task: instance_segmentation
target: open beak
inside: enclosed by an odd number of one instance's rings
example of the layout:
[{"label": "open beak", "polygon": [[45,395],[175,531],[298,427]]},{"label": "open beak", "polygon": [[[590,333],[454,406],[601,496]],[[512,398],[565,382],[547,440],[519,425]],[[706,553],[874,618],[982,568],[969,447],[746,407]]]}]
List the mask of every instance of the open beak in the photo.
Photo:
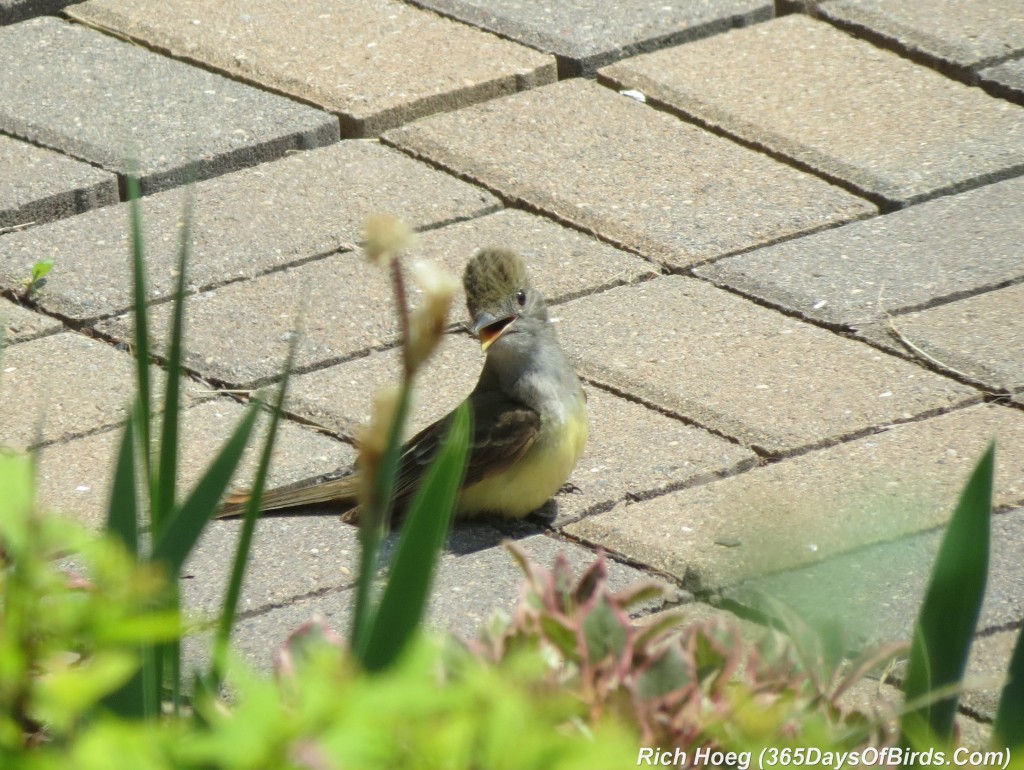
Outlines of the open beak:
[{"label": "open beak", "polygon": [[513,324],[516,318],[513,314],[499,318],[497,318],[488,313],[483,313],[478,318],[473,327],[473,331],[479,336],[482,351],[486,352],[491,345]]}]

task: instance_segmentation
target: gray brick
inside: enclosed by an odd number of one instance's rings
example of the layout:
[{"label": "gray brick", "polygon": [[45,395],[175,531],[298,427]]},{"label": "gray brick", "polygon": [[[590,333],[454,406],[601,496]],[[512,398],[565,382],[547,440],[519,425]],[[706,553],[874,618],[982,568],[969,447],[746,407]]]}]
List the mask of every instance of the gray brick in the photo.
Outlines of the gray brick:
[{"label": "gray brick", "polygon": [[979,82],[981,86],[994,95],[1004,98],[1017,104],[1024,104],[1024,57],[981,70],[979,74]]},{"label": "gray brick", "polygon": [[646,256],[679,267],[875,213],[871,205],[835,187],[585,80],[575,79],[442,116],[436,116],[388,133],[384,139],[512,198]]},{"label": "gray brick", "polygon": [[[47,335],[60,330],[62,326],[60,321],[20,306],[4,298],[0,298],[0,331],[2,335],[0,339],[0,349],[7,343],[20,342]],[[2,352],[0,352],[0,371],[2,371]]]},{"label": "gray brick", "polygon": [[182,0],[169,4],[158,0],[93,0],[68,11],[75,18],[113,30],[185,58],[337,113],[347,136],[369,136],[418,117],[463,106],[553,81],[557,73],[553,58],[393,0],[326,2],[322,0],[282,4],[264,3],[256,7],[242,0],[211,3],[200,0]]},{"label": "gray brick", "polygon": [[964,676],[965,690],[961,697],[961,706],[987,720],[994,720],[1000,693],[1005,682],[1010,659],[1022,631],[1018,628],[1011,630],[1005,630],[990,636],[975,639]]},{"label": "gray brick", "polygon": [[134,361],[129,355],[117,351],[107,344],[73,333],[61,333],[16,345],[5,350],[0,368],[3,397],[0,402],[0,445],[20,450],[37,444],[63,440],[113,426],[125,420],[134,381]]},{"label": "gray brick", "polygon": [[[295,366],[305,369],[346,358],[396,340],[399,332],[391,297],[391,285],[386,272],[368,263],[359,252],[348,252],[211,290],[190,298],[187,311],[188,341],[185,364],[202,375],[238,387],[250,387],[279,376],[298,323],[303,326]],[[97,328],[119,340],[131,339],[132,315],[125,315],[99,323]],[[152,325],[157,329],[167,328],[172,307],[167,302],[151,310]],[[299,315],[304,302],[309,309],[300,322]],[[156,351],[164,351],[163,343],[157,343]]]},{"label": "gray brick", "polygon": [[[499,544],[503,537],[501,533],[485,525],[456,527],[449,543],[449,551],[442,557],[432,593],[427,623],[434,628],[473,637],[495,611],[512,612],[519,594],[522,574],[512,559]],[[348,636],[355,593],[350,590],[336,590],[296,601],[240,621],[235,628],[234,639],[237,649],[251,665],[264,670],[270,668],[273,654],[295,628],[317,614],[344,637]],[[533,535],[517,541],[543,567],[550,568],[556,553],[565,553],[576,574],[592,562],[595,554],[579,546],[539,535]],[[617,590],[647,577],[636,570],[619,564],[609,563],[610,587]],[[192,660],[203,660],[208,655],[200,642],[192,642],[190,651]],[[340,548],[332,548],[327,557],[339,559]]]},{"label": "gray brick", "polygon": [[[40,503],[46,509],[62,512],[91,527],[101,527],[109,498],[114,459],[121,436],[121,430],[108,431],[44,448],[40,453],[38,478]],[[179,450],[179,477],[182,490],[191,489],[244,414],[244,408],[233,400],[223,397],[198,404],[182,411]],[[267,485],[276,486],[311,478],[350,466],[354,459],[354,452],[350,446],[285,421],[280,428]],[[219,560],[218,569],[230,570],[230,540],[238,525],[226,520],[211,524],[211,534],[203,541],[190,568],[198,574],[203,559]],[[243,459],[233,487],[246,489],[256,469],[267,423],[261,419]],[[283,534],[282,525],[271,525],[265,531]],[[211,584],[208,588],[211,596],[224,586]],[[310,525],[310,530],[319,532],[318,526]]]},{"label": "gray brick", "polygon": [[[742,603],[759,605],[755,592],[782,600],[814,624],[838,620],[847,632],[847,642],[854,650],[862,646],[910,639],[944,531],[936,530],[850,552],[798,570],[780,573],[727,590],[726,594]],[[991,533],[991,558],[984,602],[978,624],[979,631],[1002,627],[1024,617],[1024,568],[1019,557],[1024,547],[1024,510],[993,515]]]},{"label": "gray brick", "polygon": [[66,6],[74,2],[74,0],[0,0],[0,25],[12,24],[39,15],[56,13]]},{"label": "gray brick", "polygon": [[1018,0],[974,0],[970,2],[950,3],[945,0],[917,0],[910,2],[899,0],[842,0],[819,3],[817,10],[821,17],[861,36],[943,70],[951,68],[972,69],[999,62],[1011,56],[1024,54],[1024,14]]},{"label": "gray brick", "polygon": [[90,209],[118,202],[118,190],[116,176],[49,150],[0,135],[0,230],[21,225],[40,223],[82,212]]},{"label": "gray brick", "polygon": [[[991,391],[1024,391],[1024,296],[1024,283],[896,318],[891,321],[902,338],[924,353],[939,369],[971,380]],[[902,347],[888,325],[880,324],[864,331],[864,335],[885,345]]]},{"label": "gray brick", "polygon": [[945,77],[804,16],[792,15],[709,39],[624,61],[602,70],[601,76],[616,87],[633,89],[687,117],[794,160],[890,206],[898,207],[1024,172],[1024,110]]},{"label": "gray brick", "polygon": [[338,121],[331,115],[156,54],[85,27],[43,17],[0,29],[0,69],[8,74],[0,99],[0,130],[42,144],[124,175],[134,155],[138,162],[142,192],[149,193],[181,184],[193,178],[202,179],[277,158],[290,150],[315,148],[338,140]]},{"label": "gray brick", "polygon": [[1020,257],[1020,244],[1024,239],[1024,178],[1015,178],[955,196],[924,203],[895,213],[736,256],[695,270],[698,275],[814,319],[859,330],[883,319],[883,312],[895,313],[995,287],[1024,277],[1024,262]]},{"label": "gray brick", "polygon": [[[491,195],[371,142],[345,142],[198,183],[192,193],[177,189],[146,197],[141,204],[151,298],[168,298],[174,289],[181,214],[187,195],[193,195],[193,247],[189,268],[190,287],[201,289],[356,246],[363,221],[370,213],[385,211],[401,217],[415,227],[432,226],[493,211],[498,205]],[[48,310],[83,321],[127,311],[131,306],[128,203],[0,237],[0,285],[16,288],[37,259],[48,258],[56,262],[41,304]]]},{"label": "gray brick", "polygon": [[716,34],[731,28],[769,19],[773,14],[773,3],[762,0],[699,0],[677,5],[653,4],[644,0],[628,0],[609,5],[591,0],[577,0],[559,3],[544,3],[528,0],[505,2],[498,0],[412,0],[413,4],[433,10],[557,56],[561,77],[593,76],[597,68],[627,56]]},{"label": "gray brick", "polygon": [[1001,451],[994,488],[995,506],[1019,505],[1024,498],[1024,412],[1006,407],[983,405],[896,427],[885,432],[792,458],[736,476],[588,517],[565,528],[570,535],[606,547],[637,562],[662,569],[684,581],[684,587],[694,591],[715,590],[753,578],[822,561],[859,548],[934,528],[946,522],[965,480],[993,435]]},{"label": "gray brick", "polygon": [[866,346],[764,308],[702,282],[678,276],[668,276],[634,286],[615,289],[566,304],[559,311],[564,321],[561,336],[583,375],[673,411],[704,426],[771,453],[785,453],[974,400],[979,396],[971,389]]}]

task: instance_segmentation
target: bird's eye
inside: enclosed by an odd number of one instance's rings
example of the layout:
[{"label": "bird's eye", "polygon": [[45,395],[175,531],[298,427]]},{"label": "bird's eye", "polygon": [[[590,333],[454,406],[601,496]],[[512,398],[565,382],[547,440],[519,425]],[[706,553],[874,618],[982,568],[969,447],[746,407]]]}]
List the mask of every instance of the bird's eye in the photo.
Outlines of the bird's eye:
[{"label": "bird's eye", "polygon": [[519,290],[516,295],[516,300],[520,307],[525,306],[527,297],[525,290]]}]

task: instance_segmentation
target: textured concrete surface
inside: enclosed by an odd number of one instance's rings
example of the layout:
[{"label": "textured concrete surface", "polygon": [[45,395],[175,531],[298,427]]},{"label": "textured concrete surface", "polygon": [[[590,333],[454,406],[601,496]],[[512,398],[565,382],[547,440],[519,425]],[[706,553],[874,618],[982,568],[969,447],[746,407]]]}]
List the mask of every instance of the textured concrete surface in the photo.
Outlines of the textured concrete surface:
[{"label": "textured concrete surface", "polygon": [[[65,513],[90,526],[101,526],[108,502],[111,469],[122,431],[114,429],[68,442],[48,446],[40,452],[39,471],[39,499],[44,508]],[[185,490],[195,483],[244,414],[244,407],[228,398],[222,397],[184,409],[181,426],[179,475]],[[350,446],[285,422],[278,437],[268,483],[275,486],[299,481],[350,466],[354,459],[354,452]],[[261,421],[256,429],[254,442],[244,455],[235,487],[246,489],[255,471],[261,445],[265,435],[265,422]],[[222,559],[221,567],[227,569],[230,555],[226,553],[212,554],[209,550],[229,537],[235,525],[225,521],[214,525],[209,543],[200,550],[211,559]],[[218,586],[210,583],[209,590],[219,590]]]},{"label": "textured concrete surface", "polygon": [[[855,650],[867,645],[911,639],[914,621],[920,608],[944,531],[940,529],[856,550],[811,566],[758,579],[726,590],[725,595],[742,603],[759,606],[759,594],[782,600],[811,622],[817,624],[838,620],[844,629],[848,645]],[[1024,510],[993,515],[991,530],[991,558],[984,602],[978,624],[978,631],[988,631],[1011,624],[1024,613],[1024,568],[1019,557],[1024,544]]]},{"label": "textured concrete surface", "polygon": [[[475,637],[481,622],[491,617],[495,611],[511,612],[520,589],[522,573],[511,557],[500,545],[502,534],[485,525],[474,525],[456,530],[449,545],[449,552],[442,557],[436,577],[432,603],[428,611],[428,624],[435,628],[451,630],[465,637]],[[347,635],[354,601],[354,591],[340,589],[293,601],[288,604],[242,620],[236,626],[234,637],[238,649],[249,663],[263,669],[269,669],[275,651],[293,629],[317,614],[324,618],[329,626],[343,635]],[[550,567],[556,553],[564,553],[577,575],[594,560],[593,553],[582,547],[533,534],[516,541],[543,566]],[[612,562],[609,566],[610,584],[613,589],[622,588],[646,577],[635,569]],[[201,659],[204,654],[200,644],[193,644],[190,649],[191,657]],[[343,547],[339,545],[330,552],[339,555]]]},{"label": "textured concrete surface", "polygon": [[[625,499],[634,500],[750,467],[756,459],[753,452],[642,406],[593,387],[587,388],[590,435],[584,456],[569,480],[573,488],[555,497],[557,524],[568,522],[588,510],[603,509]],[[383,385],[397,381],[399,368],[397,351],[371,354],[350,362],[297,377],[293,382],[288,409],[308,420],[350,436],[358,426],[368,420],[372,394]],[[409,435],[449,412],[473,389],[483,362],[477,342],[465,335],[450,335],[420,375]]]},{"label": "textured concrete surface", "polygon": [[799,162],[891,206],[901,206],[1024,172],[1024,110],[957,82],[802,15],[792,15],[748,28],[617,63],[601,71],[602,78],[616,87],[634,89],[692,119]]},{"label": "textured concrete surface", "polygon": [[[371,142],[344,142],[200,183],[194,187],[193,246],[189,268],[189,288],[206,288],[356,246],[363,220],[373,212],[385,211],[401,217],[414,227],[429,227],[495,210],[498,202],[488,194]],[[56,262],[42,304],[49,310],[84,321],[124,311],[130,307],[128,203],[0,237],[0,286],[17,287],[36,259],[49,258]],[[169,297],[174,288],[181,217],[187,193],[176,189],[145,198],[141,204],[151,296],[155,299]],[[294,302],[280,311],[291,313]]]},{"label": "textured concrete surface", "polygon": [[1024,105],[1024,57],[981,70],[979,74],[979,84],[994,95],[1004,98],[1018,104]]},{"label": "textured concrete surface", "polygon": [[941,370],[976,382],[989,391],[1024,391],[1024,284],[1018,284],[1007,288],[989,292],[893,319],[892,323],[899,332],[900,342],[888,325],[865,330],[865,336],[888,345],[902,346],[903,341],[909,342]]},{"label": "textured concrete surface", "polygon": [[62,325],[60,321],[28,309],[6,299],[0,298],[0,347],[4,344],[24,341],[47,335],[61,329]]},{"label": "textured concrete surface", "polygon": [[137,163],[143,194],[281,157],[289,150],[314,148],[338,140],[337,120],[326,113],[186,65],[87,28],[47,17],[0,29],[0,69],[9,74],[0,97],[0,129],[123,174]]},{"label": "textured concrete surface", "polygon": [[1001,456],[993,492],[996,506],[1019,504],[1024,498],[1024,412],[1002,406],[976,406],[872,435],[717,481],[585,518],[565,528],[569,534],[601,544],[629,558],[667,571],[683,581],[688,590],[715,590],[751,578],[824,560],[837,554],[935,527],[946,522],[966,477],[991,438],[996,436]]},{"label": "textured concrete surface", "polygon": [[679,267],[875,213],[870,204],[830,185],[591,82],[575,79],[425,120],[388,132],[384,140],[532,207],[657,260]]},{"label": "textured concrete surface", "polygon": [[38,147],[0,134],[0,234],[5,228],[45,222],[118,202],[117,176],[43,148]]},{"label": "textured concrete surface", "polygon": [[817,4],[817,11],[821,17],[855,34],[899,51],[905,55],[939,68],[948,67],[975,69],[999,62],[1011,57],[1024,55],[1024,10],[1017,0],[974,0],[951,3],[946,0],[841,0]]},{"label": "textured concrete surface", "polygon": [[574,0],[558,3],[539,2],[535,0],[412,0],[413,4],[436,11],[556,56],[558,60],[560,77],[593,76],[597,68],[623,57],[720,33],[732,27],[758,22],[772,18],[773,4],[764,0],[700,0],[681,3],[652,3],[645,0],[628,0],[609,5],[598,0]]},{"label": "textured concrete surface", "polygon": [[[62,333],[12,346],[5,350],[0,365],[0,385],[3,389],[3,397],[0,401],[0,445],[19,450],[42,443],[65,440],[115,425],[126,419],[134,374],[134,363],[131,357],[106,344],[75,333]],[[186,398],[194,391],[186,390]]]},{"label": "textured concrete surface", "polygon": [[393,0],[305,0],[285,4],[268,0],[210,3],[200,0],[166,3],[155,0],[93,0],[68,10],[73,17],[110,29],[207,66],[338,113],[346,136],[370,136],[410,120],[553,81],[557,73],[553,58]]},{"label": "textured concrete surface", "polygon": [[[390,301],[391,295],[387,273],[372,265],[358,252],[346,252],[321,260],[203,292],[189,300],[189,340],[185,364],[199,373],[235,387],[246,387],[279,376],[298,322],[302,327],[295,365],[301,369],[330,362],[397,340],[398,326]],[[131,338],[132,316],[121,316],[97,325],[100,330],[122,341]],[[153,328],[167,328],[171,310],[169,302],[152,310]],[[298,319],[304,302],[318,310]]]},{"label": "textured concrete surface", "polygon": [[1024,262],[1020,257],[1020,244],[1024,238],[1024,178],[1017,178],[919,205],[879,217],[733,257],[695,269],[697,275],[816,320],[858,329],[883,320],[885,313],[897,313],[989,289],[1024,278]]},{"label": "textured concrete surface", "polygon": [[990,636],[976,638],[972,646],[964,681],[965,690],[961,697],[961,705],[986,720],[994,719],[999,700],[999,695],[1005,682],[1008,663],[1022,631],[1018,628],[1013,630],[1005,630]]},{"label": "textured concrete surface", "polygon": [[75,0],[0,0],[0,25],[12,24],[38,15],[58,12],[67,5],[71,4]]},{"label": "textured concrete surface", "polygon": [[858,343],[750,303],[737,296],[689,278],[670,276],[571,302],[560,308],[565,344],[585,375],[658,405],[764,451],[777,455],[977,399],[976,391]]}]

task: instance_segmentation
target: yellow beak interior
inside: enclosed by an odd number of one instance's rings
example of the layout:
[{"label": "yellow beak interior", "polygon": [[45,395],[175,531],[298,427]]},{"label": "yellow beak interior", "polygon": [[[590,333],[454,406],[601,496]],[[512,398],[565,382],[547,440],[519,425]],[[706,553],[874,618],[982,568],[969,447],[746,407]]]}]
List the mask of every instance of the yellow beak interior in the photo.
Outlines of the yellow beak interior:
[{"label": "yellow beak interior", "polygon": [[480,329],[479,336],[482,350],[486,352],[489,347],[508,329],[515,320],[515,316],[511,316],[503,318]]}]

